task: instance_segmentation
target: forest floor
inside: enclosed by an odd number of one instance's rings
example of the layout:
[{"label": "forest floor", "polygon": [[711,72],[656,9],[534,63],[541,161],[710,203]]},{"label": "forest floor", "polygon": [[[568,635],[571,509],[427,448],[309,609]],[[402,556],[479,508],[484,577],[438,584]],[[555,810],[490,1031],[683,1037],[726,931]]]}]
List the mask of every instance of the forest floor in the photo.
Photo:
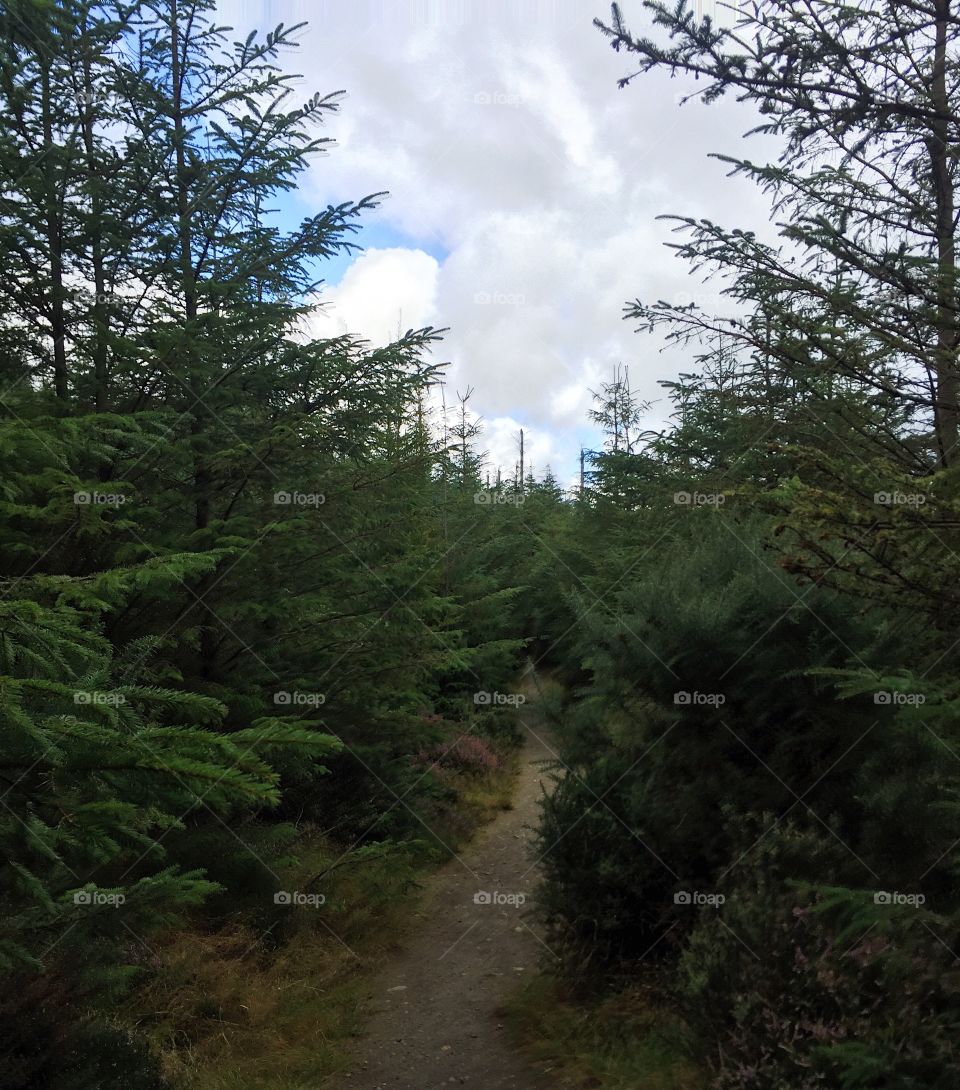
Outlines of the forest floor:
[{"label": "forest floor", "polygon": [[553,756],[546,742],[537,705],[535,679],[526,678],[521,690],[529,701],[518,710],[525,738],[512,806],[479,832],[478,836],[428,881],[416,923],[402,952],[390,960],[370,983],[369,1016],[362,1039],[355,1046],[351,1070],[335,1076],[336,1086],[360,1090],[435,1090],[461,1085],[478,1090],[536,1090],[557,1085],[544,1065],[534,1066],[510,1041],[500,1011],[522,978],[536,973],[538,965],[554,958],[541,939],[530,910],[537,874],[531,843],[540,795],[550,785],[546,764]]}]

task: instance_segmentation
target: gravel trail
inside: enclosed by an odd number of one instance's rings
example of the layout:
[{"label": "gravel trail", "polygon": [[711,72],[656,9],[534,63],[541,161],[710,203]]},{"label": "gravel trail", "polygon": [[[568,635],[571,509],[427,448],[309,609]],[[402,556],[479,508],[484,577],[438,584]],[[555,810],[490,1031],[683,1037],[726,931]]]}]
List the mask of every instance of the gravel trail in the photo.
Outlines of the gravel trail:
[{"label": "gravel trail", "polygon": [[[371,984],[372,1012],[349,1074],[336,1077],[337,1090],[440,1090],[462,1085],[471,1090],[540,1090],[555,1085],[545,1071],[537,1070],[510,1045],[496,1010],[524,974],[534,973],[541,956],[548,956],[529,910],[536,877],[530,843],[541,791],[549,785],[543,762],[552,758],[543,737],[534,699],[519,709],[526,738],[511,808],[481,830],[477,837],[428,881],[418,923],[401,954],[388,962]],[[533,698],[536,689],[528,681],[520,690]]]}]

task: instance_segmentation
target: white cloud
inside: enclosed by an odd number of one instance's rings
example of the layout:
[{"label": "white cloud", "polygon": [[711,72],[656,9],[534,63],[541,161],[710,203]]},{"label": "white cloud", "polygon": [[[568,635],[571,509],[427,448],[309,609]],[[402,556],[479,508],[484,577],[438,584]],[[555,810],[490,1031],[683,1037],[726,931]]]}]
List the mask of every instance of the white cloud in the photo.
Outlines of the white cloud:
[{"label": "white cloud", "polygon": [[324,305],[308,318],[309,330],[317,337],[336,336],[347,332],[367,339],[379,346],[394,340],[399,326],[402,331],[435,323],[437,285],[439,265],[435,258],[421,250],[398,248],[366,250],[350,265],[340,283],[324,291],[320,297]]},{"label": "white cloud", "polygon": [[[677,106],[677,97],[697,85],[651,73],[620,92],[615,81],[631,67],[591,25],[593,16],[608,17],[608,4],[564,0],[234,0],[220,6],[238,29],[306,19],[312,23],[289,67],[305,73],[304,92],[347,88],[349,96],[327,130],[339,144],[317,161],[303,181],[302,195],[320,206],[388,188],[392,196],[371,217],[446,256],[441,265],[421,250],[376,250],[358,258],[339,285],[323,293],[333,306],[314,328],[355,331],[380,342],[396,328],[400,308],[404,327],[428,323],[452,328],[438,355],[451,360],[451,388],[476,387],[471,406],[490,420],[486,445],[511,467],[506,432],[523,421],[537,444],[534,465],[552,462],[559,476],[573,472],[592,387],[620,361],[629,364],[636,394],[647,401],[663,396],[656,380],[690,368],[693,349],[659,355],[660,343],[622,320],[624,302],[705,290],[663,244],[676,239],[661,214],[704,216],[769,235],[767,201],[744,179],[727,179],[727,167],[706,157],[709,151],[740,152],[740,136],[757,118],[734,101]],[[647,17],[637,2],[623,5],[636,30],[644,29]],[[770,154],[770,145],[755,140],[748,149],[755,160]]]},{"label": "white cloud", "polygon": [[[566,455],[555,445],[553,436],[549,432],[522,424],[513,417],[503,416],[485,421],[484,441],[483,446],[488,452],[488,462],[491,467],[501,466],[504,477],[512,477],[519,462],[519,434],[522,426],[524,433],[524,456],[525,476],[532,469],[539,478],[550,465],[556,476],[559,465]],[[495,468],[491,469],[491,480],[495,480]]]}]

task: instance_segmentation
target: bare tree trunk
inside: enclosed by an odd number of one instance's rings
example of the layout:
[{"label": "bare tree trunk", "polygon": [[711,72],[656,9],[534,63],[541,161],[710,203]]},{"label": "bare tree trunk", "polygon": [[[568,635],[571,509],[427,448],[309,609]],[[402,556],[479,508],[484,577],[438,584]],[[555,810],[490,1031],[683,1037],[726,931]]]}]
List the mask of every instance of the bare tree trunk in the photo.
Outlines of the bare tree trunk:
[{"label": "bare tree trunk", "polygon": [[84,55],[82,70],[85,100],[81,107],[81,125],[86,159],[87,181],[90,197],[90,219],[91,259],[95,296],[93,311],[94,339],[92,353],[94,366],[95,406],[99,413],[107,408],[109,316],[106,295],[106,282],[104,269],[102,180],[99,176],[95,152],[94,135],[95,94],[90,57]]},{"label": "bare tree trunk", "polygon": [[[69,397],[66,355],[64,301],[62,229],[59,196],[57,190],[54,161],[48,158],[44,172],[45,184],[45,207],[46,230],[51,286],[50,316],[50,330],[53,343],[54,375],[55,392],[58,399],[66,401]],[[48,58],[43,63],[41,78],[41,102],[44,145],[44,153],[49,156],[54,148],[53,121],[53,108],[51,98],[51,76]]]},{"label": "bare tree trunk", "polygon": [[[188,377],[188,395],[195,400],[188,410],[192,416],[194,522],[197,529],[202,530],[208,526],[210,517],[211,474],[202,448],[208,411],[202,400],[205,392],[199,388],[204,378],[201,365],[193,349],[192,339],[196,334],[196,320],[199,308],[197,287],[193,264],[193,235],[190,214],[190,187],[186,158],[186,133],[183,100],[184,73],[181,66],[178,0],[170,0],[170,36],[172,99],[180,264],[184,300],[186,373]],[[205,621],[201,630],[199,651],[202,676],[209,679],[213,678],[216,653],[215,623],[216,615],[205,598],[212,585],[212,576],[207,576],[198,585],[198,596],[202,603]]]},{"label": "bare tree trunk", "polygon": [[935,425],[941,463],[944,467],[954,463],[958,439],[958,392],[956,287],[955,198],[950,169],[950,108],[946,78],[947,44],[951,0],[935,0],[936,22],[936,38],[931,92],[937,116],[928,144],[936,205],[936,231],[938,255],[937,309],[937,328]]},{"label": "bare tree trunk", "polygon": [[523,494],[524,488],[524,433],[523,429],[520,429],[519,441],[520,445],[519,481],[519,491]]}]

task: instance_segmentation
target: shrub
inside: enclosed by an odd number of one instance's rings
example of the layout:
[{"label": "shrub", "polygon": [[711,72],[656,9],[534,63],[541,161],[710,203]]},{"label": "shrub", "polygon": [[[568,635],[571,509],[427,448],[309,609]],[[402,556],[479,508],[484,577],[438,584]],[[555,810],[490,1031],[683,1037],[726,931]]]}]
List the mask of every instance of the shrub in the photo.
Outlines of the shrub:
[{"label": "shrub", "polygon": [[703,912],[683,951],[679,966],[677,992],[691,1028],[702,1040],[713,1042],[714,1090],[821,1090],[826,1087],[910,1090],[946,1090],[960,1082],[960,1062],[954,1046],[960,1022],[960,973],[947,946],[954,946],[958,923],[921,908],[874,905],[873,891],[817,888],[788,880],[799,867],[842,868],[844,848],[834,841],[784,826],[769,834],[750,862],[738,868],[721,910]]},{"label": "shrub", "polygon": [[865,647],[874,633],[870,616],[852,617],[845,604],[830,592],[809,593],[807,605],[798,606],[794,592],[761,560],[759,539],[745,549],[738,539],[714,526],[690,546],[676,545],[669,561],[622,589],[618,621],[602,620],[588,627],[582,652],[593,678],[578,709],[558,725],[562,760],[569,772],[560,778],[553,798],[544,803],[540,850],[546,857],[547,907],[555,926],[567,926],[611,956],[637,957],[676,926],[672,896],[682,890],[712,891],[732,857],[733,847],[722,813],[793,812],[802,822],[836,821],[844,836],[856,836],[864,815],[859,794],[853,789],[865,751],[857,748],[877,714],[867,699],[842,703],[834,698],[834,683],[812,671],[845,665],[846,646]]},{"label": "shrub", "polygon": [[450,743],[442,743],[427,751],[421,751],[418,760],[424,764],[436,764],[439,768],[463,772],[483,773],[498,771],[502,766],[502,762],[487,741],[470,734],[460,734]]}]

